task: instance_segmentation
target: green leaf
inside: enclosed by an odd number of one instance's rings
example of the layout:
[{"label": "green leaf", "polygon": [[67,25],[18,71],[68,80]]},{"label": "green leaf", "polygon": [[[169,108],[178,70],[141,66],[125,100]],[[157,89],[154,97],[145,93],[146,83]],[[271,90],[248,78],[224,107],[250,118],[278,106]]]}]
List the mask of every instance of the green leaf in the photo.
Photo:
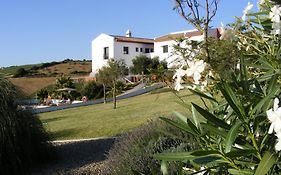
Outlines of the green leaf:
[{"label": "green leaf", "polygon": [[161,161],[161,171],[163,175],[168,175],[168,169],[167,162],[165,161]]},{"label": "green leaf", "polygon": [[160,119],[180,129],[183,131],[190,133],[196,136],[198,136],[198,133],[194,132],[193,129],[190,128],[189,125],[188,125],[185,123],[184,122],[180,123],[176,121],[174,121],[170,119],[162,117],[160,117]]},{"label": "green leaf", "polygon": [[217,154],[215,155],[220,155],[220,152],[215,150],[198,150],[193,152],[192,151],[191,155],[196,156],[201,156],[212,155]]},{"label": "green leaf", "polygon": [[226,132],[222,130],[221,130],[218,128],[212,126],[208,124],[201,124],[205,131],[206,130],[210,131],[210,133],[217,136],[221,136],[222,138],[226,138],[227,136]]},{"label": "green leaf", "polygon": [[225,153],[229,153],[231,150],[233,144],[238,135],[238,133],[239,129],[242,124],[241,122],[235,122],[237,123],[233,126],[232,126],[227,135],[225,142]]},{"label": "green leaf", "polygon": [[201,133],[195,125],[188,119],[187,118],[187,123],[190,128],[196,133],[199,135],[201,134]]},{"label": "green leaf", "polygon": [[246,116],[244,109],[241,103],[237,98],[234,93],[229,84],[225,83],[220,83],[219,86],[219,88],[226,100],[237,115],[243,122],[245,120]]},{"label": "green leaf", "polygon": [[221,127],[225,129],[230,129],[230,126],[222,120],[218,118],[214,115],[206,110],[193,103],[192,104],[197,111],[205,118],[212,123],[219,127]]},{"label": "green leaf", "polygon": [[195,158],[195,156],[191,155],[191,152],[179,152],[175,153],[161,153],[153,155],[154,158],[159,160],[174,161],[187,160],[191,160]]},{"label": "green leaf", "polygon": [[276,87],[277,83],[278,75],[274,74],[276,75],[273,75],[271,79],[267,88],[267,93],[269,93],[274,89],[272,88]]},{"label": "green leaf", "polygon": [[276,161],[277,158],[276,157],[273,153],[267,152],[266,152],[263,157],[259,164],[255,173],[255,175],[263,175],[267,174],[268,170],[269,171]]},{"label": "green leaf", "polygon": [[191,108],[192,112],[192,118],[194,122],[196,127],[201,131],[202,131],[200,121],[199,123],[199,119],[196,113],[196,111],[193,105],[192,106]]},{"label": "green leaf", "polygon": [[195,94],[200,96],[201,97],[211,100],[215,102],[216,102],[218,101],[211,96],[211,95],[205,93],[199,92],[201,91],[195,90],[190,89],[188,90]]},{"label": "green leaf", "polygon": [[187,123],[187,118],[183,115],[180,113],[176,111],[173,112],[177,118],[181,121],[185,123]]},{"label": "green leaf", "polygon": [[232,169],[228,169],[228,171],[230,174],[237,175],[253,175],[253,170],[248,169],[248,170],[243,169],[243,170]]},{"label": "green leaf", "polygon": [[272,67],[261,65],[253,64],[249,63],[245,63],[246,66],[256,68],[263,70],[272,70]]},{"label": "green leaf", "polygon": [[273,78],[271,77],[275,75],[274,71],[267,71],[265,74],[260,77],[257,78],[259,82],[262,82],[271,79],[269,78]]},{"label": "green leaf", "polygon": [[192,161],[197,164],[204,165],[209,163],[214,162],[222,158],[220,156],[210,155],[212,156],[208,156],[196,158]]},{"label": "green leaf", "polygon": [[248,13],[247,16],[255,16],[264,15],[268,15],[269,13],[269,11],[259,11],[261,12],[252,13]]},{"label": "green leaf", "polygon": [[246,166],[249,167],[256,167],[257,165],[257,164],[252,162],[246,161],[241,161],[235,160],[235,162],[234,160],[235,164],[240,165],[244,167]]},{"label": "green leaf", "polygon": [[132,170],[133,174],[134,175],[146,175],[135,170]]},{"label": "green leaf", "polygon": [[229,152],[226,154],[227,157],[232,158],[240,157],[243,156],[241,157],[247,156],[251,154],[257,153],[257,150],[249,149],[245,149],[247,150],[237,150]]},{"label": "green leaf", "polygon": [[280,85],[276,85],[266,96],[261,99],[263,100],[260,100],[258,104],[257,103],[252,111],[251,110],[250,116],[251,116],[256,113],[258,113],[262,110],[267,110],[270,102],[273,97],[277,94],[279,94],[280,90],[281,85],[280,87]]}]

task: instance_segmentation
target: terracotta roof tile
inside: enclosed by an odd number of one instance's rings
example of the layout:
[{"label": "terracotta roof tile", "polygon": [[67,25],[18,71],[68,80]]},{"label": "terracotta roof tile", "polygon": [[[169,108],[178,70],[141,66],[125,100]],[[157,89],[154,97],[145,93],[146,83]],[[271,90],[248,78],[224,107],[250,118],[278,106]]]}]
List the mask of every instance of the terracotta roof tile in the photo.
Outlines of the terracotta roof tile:
[{"label": "terracotta roof tile", "polygon": [[175,34],[171,34],[165,35],[157,38],[156,37],[154,41],[156,42],[160,42],[174,40],[181,38],[185,37],[184,36],[184,33],[177,33]]},{"label": "terracotta roof tile", "polygon": [[137,43],[150,44],[154,44],[154,40],[153,39],[143,38],[128,37],[115,35],[112,35],[110,36],[114,37],[115,41],[120,42],[126,42]]},{"label": "terracotta roof tile", "polygon": [[[155,37],[155,42],[160,42],[174,40],[181,38],[188,38],[190,37],[203,35],[204,34],[200,31],[189,31],[189,32],[173,33],[166,35],[156,38]],[[220,35],[220,29],[216,28],[215,29],[217,33],[217,37],[221,36]]]}]

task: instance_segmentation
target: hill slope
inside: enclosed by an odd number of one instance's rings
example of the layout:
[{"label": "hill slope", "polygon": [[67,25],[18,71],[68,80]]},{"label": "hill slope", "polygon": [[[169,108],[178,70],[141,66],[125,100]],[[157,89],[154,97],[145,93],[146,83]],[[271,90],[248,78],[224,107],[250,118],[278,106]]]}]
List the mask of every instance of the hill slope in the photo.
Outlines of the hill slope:
[{"label": "hill slope", "polygon": [[[35,64],[16,66],[12,66],[0,69],[0,73],[8,75],[12,77],[50,77],[64,75],[68,76],[79,75],[88,75],[91,71],[91,61],[87,60],[80,61],[80,60],[76,61],[68,59],[60,62],[40,63],[41,64]],[[20,69],[21,70],[24,69],[26,73],[18,74]]]}]

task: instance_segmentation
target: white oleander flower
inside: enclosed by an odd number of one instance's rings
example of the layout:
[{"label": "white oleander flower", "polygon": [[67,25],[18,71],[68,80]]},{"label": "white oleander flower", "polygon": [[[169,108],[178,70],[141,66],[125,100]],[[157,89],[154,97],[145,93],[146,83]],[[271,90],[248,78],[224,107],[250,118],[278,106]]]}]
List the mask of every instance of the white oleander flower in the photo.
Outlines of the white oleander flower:
[{"label": "white oleander flower", "polygon": [[192,76],[195,84],[199,84],[199,80],[201,79],[201,74],[204,70],[205,68],[205,64],[203,60],[198,60],[200,61],[192,61],[188,62],[189,67],[186,71],[186,75],[188,76]]},{"label": "white oleander flower", "polygon": [[281,23],[280,19],[281,13],[281,7],[277,5],[275,5],[275,6],[271,8],[271,12],[269,13],[269,17],[273,23],[272,24],[272,29],[271,34],[276,35],[281,33],[281,26],[280,28]]},{"label": "white oleander flower", "polygon": [[186,75],[186,71],[182,69],[182,67],[178,69],[177,68],[175,75],[174,73],[173,79],[177,79],[175,81],[175,90],[179,91],[180,90],[184,88],[181,84],[182,78],[182,77]]},{"label": "white oleander flower", "polygon": [[273,109],[271,109],[267,111],[266,112],[268,118],[271,123],[268,133],[271,134],[272,134],[274,130],[274,132],[278,139],[277,140],[277,145],[276,143],[275,148],[278,152],[279,151],[281,150],[281,107],[278,106],[279,102],[279,99],[277,98],[275,98],[274,101]]},{"label": "white oleander flower", "polygon": [[271,123],[271,125],[268,132],[270,134],[272,134],[274,130],[276,133],[281,132],[281,107],[278,107],[279,101],[279,99],[277,98],[275,98],[274,101],[273,109],[271,109],[267,111],[266,112],[268,118]]},{"label": "white oleander flower", "polygon": [[249,1],[246,7],[243,11],[243,13],[242,20],[245,21],[246,20],[246,16],[250,11],[253,7],[253,3],[252,5]]},{"label": "white oleander flower", "polygon": [[276,142],[275,149],[276,151],[280,151],[281,149],[281,132],[278,132],[276,135],[278,139],[277,140],[277,144]]},{"label": "white oleander flower", "polygon": [[261,5],[265,4],[265,0],[259,0],[258,4]]},{"label": "white oleander flower", "polygon": [[179,78],[177,78],[175,82],[175,86],[174,89],[178,91],[181,91],[179,90],[184,89],[184,87],[181,83],[181,79]]},{"label": "white oleander flower", "polygon": [[269,14],[269,18],[270,18],[272,22],[279,23],[280,23],[281,10],[281,6],[280,8],[278,5],[276,5],[271,8],[271,12]]},{"label": "white oleander flower", "polygon": [[274,23],[273,21],[271,34],[276,35],[280,34],[281,32],[281,25],[280,27],[281,23]]}]

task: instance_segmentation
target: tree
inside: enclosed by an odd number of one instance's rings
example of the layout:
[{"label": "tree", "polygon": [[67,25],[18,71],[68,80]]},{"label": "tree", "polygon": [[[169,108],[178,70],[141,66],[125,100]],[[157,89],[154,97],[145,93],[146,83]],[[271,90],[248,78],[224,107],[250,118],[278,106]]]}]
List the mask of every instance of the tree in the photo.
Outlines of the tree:
[{"label": "tree", "polygon": [[126,66],[125,62],[122,60],[118,60],[110,59],[107,63],[107,65],[102,67],[98,72],[96,76],[98,82],[103,85],[104,93],[104,104],[106,101],[106,96],[105,90],[106,92],[106,87],[108,87],[111,89],[112,93],[114,107],[112,108],[116,109],[116,85],[118,80],[124,76],[128,72],[128,68]]},{"label": "tree", "polygon": [[[72,79],[70,78],[72,77],[68,77],[62,76],[56,79],[56,85],[55,85],[57,90],[65,88],[74,88],[74,84]],[[69,90],[68,92],[66,91],[62,91],[60,92],[61,94],[61,98],[72,98],[72,97]]]},{"label": "tree", "polygon": [[161,61],[159,61],[159,57],[153,57],[151,60],[151,62],[147,69],[149,72],[152,78],[152,80],[155,75],[156,77],[156,78],[161,80],[162,81],[163,81],[166,73],[168,69],[167,64],[167,62],[163,60]]},{"label": "tree", "polygon": [[152,62],[151,58],[148,57],[144,55],[139,55],[141,56],[136,56],[132,61],[133,65],[130,69],[133,74],[149,74],[149,73],[148,69]]},{"label": "tree", "polygon": [[[208,31],[210,23],[213,18],[216,14],[218,8],[218,4],[220,0],[201,0],[202,2],[199,0],[175,0],[175,5],[174,9],[177,10],[180,15],[181,16],[189,23],[193,25],[197,30],[203,32],[204,36],[204,44],[205,42],[204,48],[206,52],[206,60],[208,61],[210,58],[209,54],[207,38],[208,38]],[[202,10],[205,10],[205,14],[203,16],[202,14]]]},{"label": "tree", "polygon": [[23,68],[18,68],[20,69],[17,69],[16,73],[14,75],[15,78],[19,77],[23,77],[29,74],[30,72],[27,70]]},{"label": "tree", "polygon": [[56,87],[59,88],[73,88],[74,86],[74,84],[70,77],[60,76],[62,77],[57,78],[56,81]]},{"label": "tree", "polygon": [[99,98],[101,97],[103,92],[102,93],[102,89],[101,85],[98,85],[97,82],[93,81],[88,81],[90,82],[82,82],[80,86],[81,87],[76,87],[76,89],[80,92],[82,96],[85,96],[89,98],[87,99],[94,99]]}]

